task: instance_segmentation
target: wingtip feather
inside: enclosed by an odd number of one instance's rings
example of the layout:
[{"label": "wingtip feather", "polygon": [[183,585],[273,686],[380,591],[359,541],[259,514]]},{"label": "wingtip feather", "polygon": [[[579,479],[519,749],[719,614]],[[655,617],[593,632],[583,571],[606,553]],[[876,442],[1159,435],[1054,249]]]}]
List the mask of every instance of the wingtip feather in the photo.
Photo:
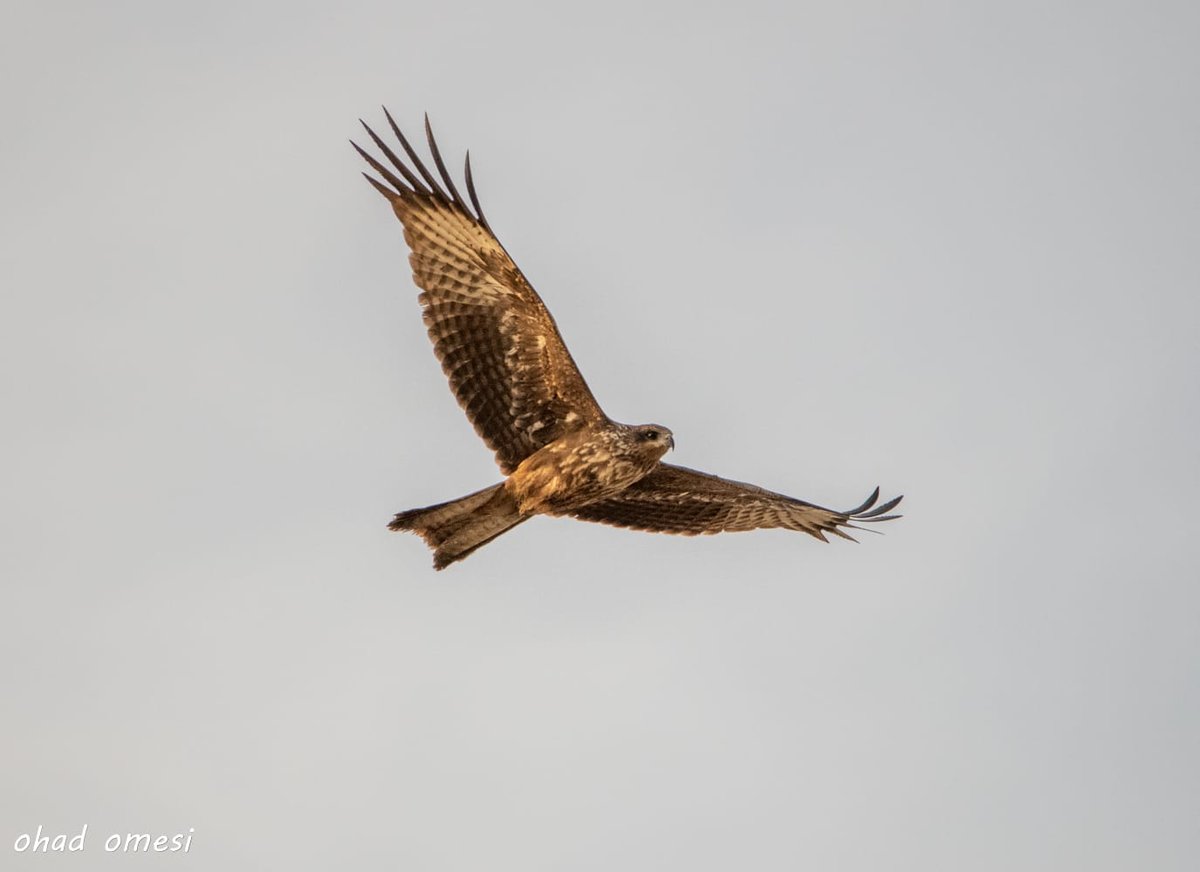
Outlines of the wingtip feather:
[{"label": "wingtip feather", "polygon": [[361,172],[362,176],[383,196],[391,202],[396,202],[398,195],[382,183],[366,172]]},{"label": "wingtip feather", "polygon": [[869,511],[855,513],[855,517],[861,520],[877,519],[879,516],[884,515],[896,507],[904,497],[901,495],[888,501],[881,505],[873,508]]},{"label": "wingtip feather", "polygon": [[418,155],[386,107],[384,105],[383,111],[391,129],[396,136],[405,152],[428,187],[422,186],[420,192],[434,195],[444,199],[448,199],[447,195],[443,192],[435,179]]},{"label": "wingtip feather", "polygon": [[470,159],[470,153],[468,148],[465,158],[464,174],[470,200],[475,210],[477,221],[487,230],[491,233],[491,227],[481,207],[474,182],[473,174]]},{"label": "wingtip feather", "polygon": [[850,516],[857,516],[871,508],[879,498],[880,489],[877,485],[874,490],[862,504],[855,508],[841,513]]},{"label": "wingtip feather", "polygon": [[447,169],[434,135],[428,113],[425,113],[425,129],[428,145],[436,167],[450,195],[450,200],[461,208],[466,211],[465,203],[458,192],[452,178]]}]

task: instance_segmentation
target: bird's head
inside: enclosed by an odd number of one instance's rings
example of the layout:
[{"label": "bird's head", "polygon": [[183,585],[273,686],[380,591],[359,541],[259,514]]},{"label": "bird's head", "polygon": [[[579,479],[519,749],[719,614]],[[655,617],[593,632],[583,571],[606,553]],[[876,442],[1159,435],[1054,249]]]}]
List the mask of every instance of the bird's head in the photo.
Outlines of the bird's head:
[{"label": "bird's head", "polygon": [[631,428],[637,451],[655,459],[661,458],[668,450],[674,449],[674,440],[672,432],[664,426],[655,424],[649,424]]}]

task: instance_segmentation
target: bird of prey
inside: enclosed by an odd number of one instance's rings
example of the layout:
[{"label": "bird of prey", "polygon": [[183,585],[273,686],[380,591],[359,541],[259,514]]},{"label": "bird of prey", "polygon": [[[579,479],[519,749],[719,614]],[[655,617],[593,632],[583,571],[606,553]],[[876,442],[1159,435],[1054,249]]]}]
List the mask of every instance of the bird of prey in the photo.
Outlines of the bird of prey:
[{"label": "bird of prey", "polygon": [[427,167],[385,108],[383,112],[407,161],[362,121],[367,134],[387,163],[351,142],[377,175],[362,174],[389,203],[403,227],[427,331],[454,395],[495,458],[506,480],[459,499],[397,514],[388,527],[418,533],[434,553],[434,568],[441,570],[537,514],[563,516],[646,531],[689,535],[771,528],[802,531],[826,542],[825,533],[851,538],[842,528],[889,520],[901,496],[878,505],[879,488],[854,510],[834,511],[758,487],[661,462],[674,443],[672,431],[658,424],[629,425],[613,421],[603,412],[576,366],[546,306],[494,234],[479,204],[467,153],[464,176],[469,202],[461,195],[445,165],[426,115],[425,130],[437,177]]}]

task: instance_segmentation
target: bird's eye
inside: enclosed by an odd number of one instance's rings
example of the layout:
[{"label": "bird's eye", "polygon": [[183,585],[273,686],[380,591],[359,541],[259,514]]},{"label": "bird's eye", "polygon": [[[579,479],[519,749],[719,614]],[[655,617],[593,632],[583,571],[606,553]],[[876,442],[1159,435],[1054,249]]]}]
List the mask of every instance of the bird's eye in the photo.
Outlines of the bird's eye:
[{"label": "bird's eye", "polygon": [[657,440],[659,434],[655,431],[647,431],[644,435],[645,440],[653,441]]}]

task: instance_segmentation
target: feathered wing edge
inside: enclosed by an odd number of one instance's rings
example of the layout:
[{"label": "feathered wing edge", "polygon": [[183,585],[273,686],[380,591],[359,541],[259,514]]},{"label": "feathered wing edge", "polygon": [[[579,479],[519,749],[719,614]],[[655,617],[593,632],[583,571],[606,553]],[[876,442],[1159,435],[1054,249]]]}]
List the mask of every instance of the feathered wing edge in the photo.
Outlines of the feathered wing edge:
[{"label": "feathered wing edge", "polygon": [[782,528],[805,532],[825,542],[827,533],[857,542],[845,529],[878,532],[858,524],[874,524],[902,517],[891,513],[904,497],[898,496],[879,505],[880,490],[878,486],[860,506],[844,511],[832,510],[751,485],[668,464],[661,464],[655,471],[617,496],[582,508],[571,513],[577,519],[650,532],[693,535],[748,531],[753,529]]},{"label": "feathered wing edge", "polygon": [[445,189],[438,182],[407,139],[387,109],[383,106],[383,111],[390,127],[416,171],[412,170],[365,121],[359,120],[368,135],[394,168],[394,172],[351,139],[351,144],[358,153],[388,184],[365,172],[363,176],[380,194],[392,202],[412,196],[424,196],[458,208],[495,237],[480,205],[473,178],[469,150],[465,156],[464,173],[470,205],[461,196],[448,171],[433,133],[428,114],[425,115],[425,131],[430,152]]},{"label": "feathered wing edge", "polygon": [[[880,489],[877,485],[870,496],[859,506],[853,509],[834,513],[840,518],[829,526],[819,528],[824,532],[829,532],[851,541],[858,541],[842,531],[841,527],[869,532],[880,532],[861,527],[849,522],[854,521],[862,523],[877,523],[902,518],[902,514],[889,514],[903,500],[903,494],[876,506],[880,494]],[[825,541],[824,537],[814,533],[812,534]],[[822,507],[813,506],[814,510]]]}]

